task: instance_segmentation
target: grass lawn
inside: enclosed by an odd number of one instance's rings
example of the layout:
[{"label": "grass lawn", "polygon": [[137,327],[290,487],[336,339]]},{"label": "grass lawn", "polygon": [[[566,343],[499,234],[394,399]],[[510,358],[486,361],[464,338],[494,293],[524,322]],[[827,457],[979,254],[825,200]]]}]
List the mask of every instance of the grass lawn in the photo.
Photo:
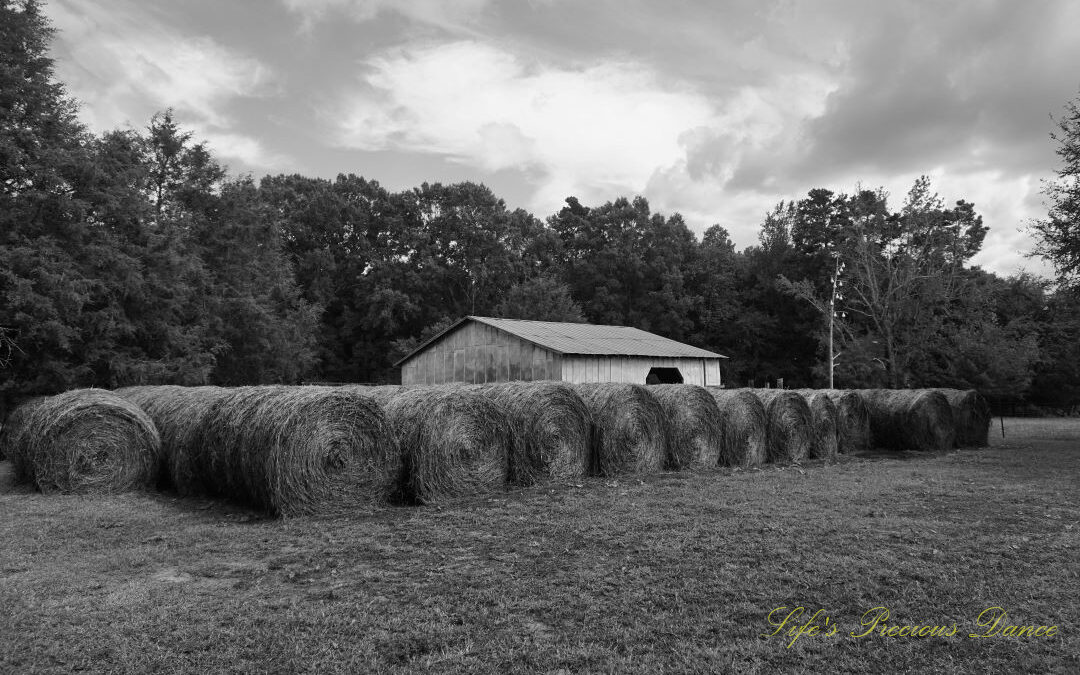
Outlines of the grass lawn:
[{"label": "grass lawn", "polygon": [[[951,453],[847,456],[835,464],[656,476],[513,491],[495,498],[427,508],[394,508],[349,519],[267,520],[242,508],[166,495],[134,495],[106,498],[42,496],[11,484],[10,462],[0,462],[0,673],[32,672],[531,672],[1080,672],[1080,420],[1005,420],[1005,440],[995,417],[992,448]],[[873,607],[888,607],[888,625],[957,625],[952,637],[849,636]],[[1007,624],[1057,625],[1053,637],[970,637],[980,612],[996,605],[1008,611]],[[771,637],[767,615],[776,607],[806,607],[834,636]]]}]

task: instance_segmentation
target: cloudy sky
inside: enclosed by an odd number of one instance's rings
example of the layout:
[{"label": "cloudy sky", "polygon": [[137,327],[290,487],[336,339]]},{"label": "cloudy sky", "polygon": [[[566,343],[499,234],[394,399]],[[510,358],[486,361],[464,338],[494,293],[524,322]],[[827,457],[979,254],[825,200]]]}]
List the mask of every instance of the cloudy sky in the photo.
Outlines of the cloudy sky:
[{"label": "cloudy sky", "polygon": [[145,126],[154,112],[169,107],[237,173],[294,173],[331,178],[342,172],[358,173],[397,191],[427,182],[483,181],[510,205],[546,218],[571,194],[589,206],[640,193],[661,213],[681,212],[695,232],[721,223],[740,247],[753,244],[764,213],[780,199],[798,198],[816,186],[849,192],[858,185],[887,188],[896,207],[916,177],[927,173],[945,201],[971,200],[991,229],[978,263],[1000,273],[1050,271],[1040,260],[1023,257],[1032,245],[1023,225],[1045,213],[1039,184],[1056,167],[1051,120],[1080,90],[1080,2],[1061,1],[836,1],[451,0],[48,0],[46,11],[59,31],[53,49],[58,77],[82,103],[83,120],[94,130]]}]

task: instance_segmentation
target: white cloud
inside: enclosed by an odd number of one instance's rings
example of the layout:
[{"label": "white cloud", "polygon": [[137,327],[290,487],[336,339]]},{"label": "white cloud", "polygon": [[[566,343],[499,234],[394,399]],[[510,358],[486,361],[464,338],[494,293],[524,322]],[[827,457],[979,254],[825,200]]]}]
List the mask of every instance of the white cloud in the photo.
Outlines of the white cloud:
[{"label": "white cloud", "polygon": [[215,157],[224,157],[239,160],[249,167],[269,168],[274,167],[286,167],[290,161],[288,157],[268,150],[262,142],[248,135],[221,132],[213,130],[205,130],[198,134],[196,140],[205,142]]},{"label": "white cloud", "polygon": [[690,226],[700,232],[713,224],[724,226],[739,247],[754,245],[764,216],[779,200],[801,197],[802,186],[793,186],[787,172],[792,157],[801,154],[802,123],[823,113],[826,97],[836,87],[825,75],[808,70],[776,77],[759,85],[742,87],[719,105],[719,111],[706,127],[697,128],[685,136],[686,158],[654,172],[643,191],[657,210],[681,212]]},{"label": "white cloud", "polygon": [[489,45],[470,41],[411,48],[366,61],[360,90],[352,94],[344,106],[341,138],[344,145],[365,150],[392,150],[436,154],[485,172],[519,168],[534,176],[534,194],[528,206],[541,216],[556,212],[571,194],[590,205],[622,196],[645,194],[655,210],[682,213],[698,232],[716,222],[725,226],[739,245],[753,244],[763,216],[791,187],[785,175],[787,162],[800,152],[802,122],[824,113],[827,96],[838,86],[819,68],[770,76],[759,84],[739,87],[712,97],[638,62],[609,60],[575,68],[527,63],[515,55]]},{"label": "white cloud", "polygon": [[684,135],[711,124],[717,116],[710,102],[697,92],[662,82],[656,73],[636,63],[612,61],[575,69],[528,65],[509,53],[472,41],[412,49],[367,62],[363,90],[352,95],[346,103],[342,139],[348,146],[366,150],[400,150],[438,154],[485,171],[518,168],[536,170],[542,176],[533,205],[543,212],[551,212],[568,196],[612,198],[623,193],[641,191],[655,170],[685,160]]},{"label": "white cloud", "polygon": [[976,212],[983,216],[984,222],[989,228],[982,250],[972,261],[990,271],[1005,276],[1025,271],[1048,277],[1053,277],[1053,267],[1045,259],[1029,257],[1036,244],[1028,228],[1032,219],[1046,214],[1041,205],[1041,184],[1038,176],[1005,174],[1001,171],[986,171],[952,176],[943,176],[940,183],[947,186],[953,201],[961,198],[975,204]]},{"label": "white cloud", "polygon": [[98,132],[126,125],[144,127],[154,112],[173,107],[183,127],[194,128],[201,138],[218,137],[223,156],[245,161],[269,158],[257,139],[245,136],[234,128],[238,123],[225,111],[230,103],[239,99],[264,96],[276,90],[270,70],[256,60],[221,45],[206,37],[182,35],[158,22],[134,4],[104,6],[98,3],[56,0],[48,6],[50,18],[59,30],[58,41],[68,57],[57,63],[58,77],[81,103],[81,118],[90,128]]}]

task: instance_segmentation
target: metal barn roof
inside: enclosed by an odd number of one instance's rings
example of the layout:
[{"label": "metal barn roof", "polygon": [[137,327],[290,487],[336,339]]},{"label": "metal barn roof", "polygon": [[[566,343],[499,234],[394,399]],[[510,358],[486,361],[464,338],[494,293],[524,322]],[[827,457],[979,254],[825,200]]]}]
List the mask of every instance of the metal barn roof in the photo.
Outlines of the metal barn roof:
[{"label": "metal barn roof", "polygon": [[645,356],[671,358],[728,358],[722,355],[688,345],[633,327],[521,320],[471,316],[466,316],[419,346],[394,365],[399,365],[469,320],[492,326],[532,343],[561,354],[586,355]]}]

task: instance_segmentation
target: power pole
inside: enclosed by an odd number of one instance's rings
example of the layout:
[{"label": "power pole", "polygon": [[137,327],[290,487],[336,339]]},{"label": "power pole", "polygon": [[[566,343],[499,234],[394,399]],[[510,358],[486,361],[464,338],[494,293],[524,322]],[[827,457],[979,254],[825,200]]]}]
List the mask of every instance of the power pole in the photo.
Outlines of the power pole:
[{"label": "power pole", "polygon": [[818,294],[809,280],[803,279],[797,282],[792,282],[782,275],[778,275],[778,287],[784,292],[795,297],[800,298],[810,303],[818,313],[828,317],[828,380],[830,389],[835,388],[835,380],[834,373],[836,360],[842,353],[835,353],[834,340],[836,328],[836,318],[845,319],[846,315],[844,311],[837,312],[837,302],[843,300],[841,289],[843,282],[840,277],[845,268],[845,264],[841,260],[840,254],[832,246],[827,245],[830,254],[834,262],[834,268],[830,278],[831,284],[831,294],[826,298]]},{"label": "power pole", "polygon": [[834,373],[835,367],[835,360],[838,355],[834,355],[834,335],[835,319],[837,315],[836,308],[837,300],[843,300],[842,296],[839,291],[842,282],[840,279],[840,274],[845,266],[841,263],[839,255],[834,252],[834,272],[831,278],[832,289],[829,304],[829,336],[828,341],[829,385],[829,389],[835,389]]}]

